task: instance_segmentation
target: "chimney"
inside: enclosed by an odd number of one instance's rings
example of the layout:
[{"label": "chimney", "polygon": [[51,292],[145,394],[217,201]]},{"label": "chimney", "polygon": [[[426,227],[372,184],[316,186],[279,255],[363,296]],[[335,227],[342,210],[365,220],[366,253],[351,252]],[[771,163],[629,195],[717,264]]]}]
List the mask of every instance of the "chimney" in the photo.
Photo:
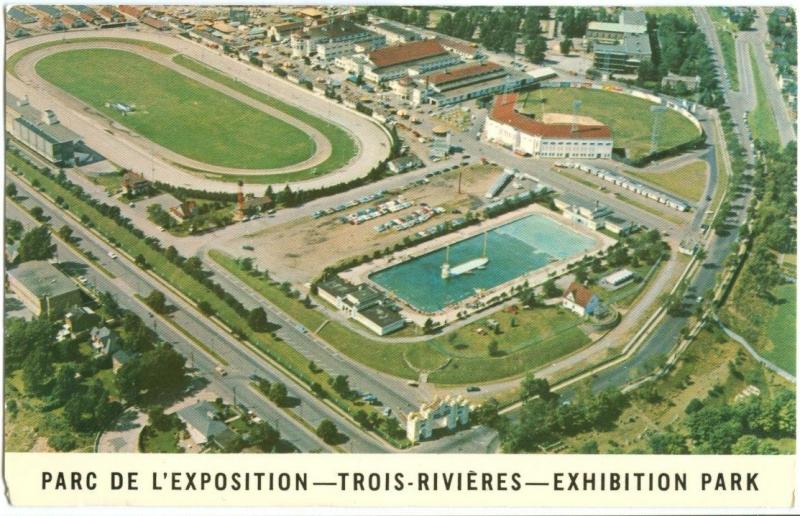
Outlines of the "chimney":
[{"label": "chimney", "polygon": [[48,109],[42,113],[42,120],[45,124],[50,125],[55,125],[59,123],[56,115],[53,111]]}]

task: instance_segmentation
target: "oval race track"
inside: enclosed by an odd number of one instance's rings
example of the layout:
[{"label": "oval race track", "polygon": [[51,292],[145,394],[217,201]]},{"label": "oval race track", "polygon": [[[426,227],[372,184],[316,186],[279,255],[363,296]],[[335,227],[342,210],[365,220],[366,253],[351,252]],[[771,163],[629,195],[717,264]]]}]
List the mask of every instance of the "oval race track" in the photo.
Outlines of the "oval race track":
[{"label": "oval race track", "polygon": [[[197,169],[217,174],[256,175],[285,174],[308,169],[322,163],[331,153],[330,142],[319,131],[287,114],[176,64],[162,54],[120,42],[86,41],[79,44],[57,45],[32,52],[21,59],[16,68],[18,79],[7,72],[7,90],[18,97],[27,95],[35,108],[54,110],[63,124],[78,133],[88,146],[118,165],[144,174],[147,178],[189,188],[233,192],[239,188],[232,180],[215,180],[213,174],[201,174]],[[39,77],[34,70],[35,63],[46,56],[66,50],[92,47],[125,50],[136,49],[139,54],[265,113],[301,129],[315,141],[315,154],[302,162],[276,169],[257,170],[221,167],[190,159],[154,143],[101,115],[81,101]],[[69,33],[69,40],[103,37],[133,39],[161,44],[215,68],[242,83],[344,129],[355,142],[358,150],[356,155],[344,166],[313,179],[271,183],[274,190],[282,189],[288,182],[293,190],[312,189],[336,184],[364,176],[389,155],[390,140],[386,130],[370,118],[273,75],[176,36],[119,29],[107,29]],[[11,42],[7,47],[9,56],[26,48],[64,39],[64,35],[49,34],[44,36]],[[265,190],[266,182],[245,184],[244,191],[260,194]]]}]

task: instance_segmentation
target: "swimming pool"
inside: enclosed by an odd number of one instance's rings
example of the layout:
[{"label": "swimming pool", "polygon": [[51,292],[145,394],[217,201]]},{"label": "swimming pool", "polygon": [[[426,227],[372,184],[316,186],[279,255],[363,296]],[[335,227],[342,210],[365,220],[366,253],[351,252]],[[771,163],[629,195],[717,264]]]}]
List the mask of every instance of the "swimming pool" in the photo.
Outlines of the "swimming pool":
[{"label": "swimming pool", "polygon": [[[476,289],[489,289],[543,267],[551,262],[565,259],[590,250],[597,241],[543,215],[533,214],[488,231],[486,236],[488,263],[484,269],[475,270],[470,273],[443,279],[440,272],[446,256],[446,249],[440,249],[372,274],[370,279],[420,311],[434,312],[473,295]],[[451,245],[449,251],[449,262],[452,266],[482,256],[484,244],[484,234],[479,234]]]}]

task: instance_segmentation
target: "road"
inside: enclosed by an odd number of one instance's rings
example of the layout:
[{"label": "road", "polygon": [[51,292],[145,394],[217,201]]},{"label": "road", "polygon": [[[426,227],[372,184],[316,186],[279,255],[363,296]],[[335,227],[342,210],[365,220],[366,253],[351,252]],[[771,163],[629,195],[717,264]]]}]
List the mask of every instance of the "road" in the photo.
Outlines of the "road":
[{"label": "road", "polygon": [[[284,433],[302,444],[299,448],[308,451],[328,448],[314,436],[304,427],[249,388],[249,376],[256,373],[272,382],[280,381],[287,385],[290,397],[299,399],[299,406],[289,410],[315,428],[323,419],[331,419],[350,440],[346,446],[354,452],[371,453],[386,451],[388,446],[367,434],[304,389],[297,387],[294,380],[256,356],[239,342],[216,327],[184,300],[167,290],[149,275],[121,256],[116,261],[106,257],[110,247],[71,218],[65,216],[37,192],[33,191],[21,182],[17,182],[19,190],[29,196],[29,201],[42,207],[54,226],[67,225],[71,227],[75,236],[81,238],[81,247],[99,258],[102,265],[117,277],[111,280],[91,267],[86,275],[93,286],[100,290],[112,292],[124,308],[133,309],[147,324],[152,324],[163,340],[173,343],[211,383],[212,387],[232,400],[235,387],[237,401],[256,407],[267,421],[276,421]],[[228,375],[221,378],[215,371],[218,362],[159,317],[155,316],[143,305],[135,300],[135,295],[146,296],[153,289],[161,290],[167,298],[168,303],[176,308],[169,318],[226,360]],[[87,265],[85,260],[63,245],[68,260]]]},{"label": "road", "polygon": [[[599,373],[593,382],[593,388],[599,390],[612,386],[620,386],[641,373],[642,367],[665,357],[677,343],[682,329],[686,327],[688,317],[684,316],[675,317],[666,315],[662,321],[650,335],[634,357],[619,367]],[[687,291],[692,297],[703,296],[715,285],[717,272],[738,238],[739,228],[746,216],[746,210],[740,208],[728,222],[731,229],[722,235],[711,235],[706,246],[707,257],[691,279]],[[722,81],[726,103],[734,114],[733,121],[739,130],[739,139],[747,154],[747,162],[752,165],[753,161],[753,149],[741,116],[735,116],[736,112],[741,113],[747,106],[743,106],[741,96],[730,90],[728,81]],[[715,63],[720,74],[724,67],[721,49],[707,11],[702,8],[694,8],[695,16],[714,50]],[[706,159],[713,160],[715,143],[724,137],[718,134],[715,127],[707,125],[710,147]],[[752,77],[742,76],[740,82],[742,89],[747,89]],[[741,200],[741,206],[747,206],[751,194],[749,190]],[[690,311],[696,306],[696,301],[692,301],[687,304]],[[749,66],[745,68],[739,70],[750,70]]]}]

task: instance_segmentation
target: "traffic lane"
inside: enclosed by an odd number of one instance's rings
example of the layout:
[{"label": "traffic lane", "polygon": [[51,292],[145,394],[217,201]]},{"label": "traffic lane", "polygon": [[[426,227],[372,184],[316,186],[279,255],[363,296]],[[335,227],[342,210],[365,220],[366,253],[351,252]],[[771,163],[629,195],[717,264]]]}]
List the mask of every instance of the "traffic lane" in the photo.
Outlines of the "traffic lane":
[{"label": "traffic lane", "polygon": [[[263,300],[259,294],[254,293],[237,279],[231,278],[229,273],[222,271],[216,264],[212,264],[213,278],[227,290],[235,294],[238,299],[247,299],[253,303],[259,303],[267,311],[268,319],[281,327],[276,333],[298,351],[324,369],[331,375],[342,374],[348,375],[350,386],[362,393],[372,393],[386,406],[396,410],[408,411],[416,409],[416,405],[409,400],[420,401],[416,391],[410,393],[404,381],[383,377],[380,382],[374,376],[381,374],[355,364],[337,351],[329,349],[307,333],[297,328],[298,323],[290,321]],[[315,331],[314,327],[305,330]]]},{"label": "traffic lane", "polygon": [[[203,320],[182,310],[181,305],[186,306],[184,302],[176,298],[167,290],[165,294],[169,303],[177,308],[171,316],[199,340],[216,345],[215,351],[224,357],[227,361],[240,366],[245,363],[248,371],[259,371],[261,375],[286,384],[291,396],[298,399],[308,407],[303,411],[311,420],[320,421],[327,418],[339,423],[340,432],[348,436],[353,442],[352,446],[354,450],[368,452],[379,452],[385,450],[370,436],[361,436],[361,431],[339,414],[312,395],[304,390],[297,388],[292,380],[251,356],[241,343],[226,335],[221,335]],[[131,285],[141,294],[145,294],[161,286],[154,284],[155,280],[147,276],[132,264],[128,265],[126,260],[103,261],[121,282],[134,278]],[[82,237],[82,246],[88,246],[93,254],[100,256],[105,254],[105,247],[96,242],[94,235],[88,234],[83,227],[71,220],[56,214],[45,202],[39,204],[55,219],[63,221],[68,220],[75,234]]]},{"label": "traffic lane", "polygon": [[[141,318],[146,324],[150,324],[162,340],[171,344],[176,350],[187,358],[191,367],[205,374],[210,380],[208,387],[214,392],[228,400],[233,399],[232,393],[234,380],[226,382],[214,378],[216,362],[195,347],[181,334],[165,323],[156,324],[149,309],[134,300],[131,295],[118,285],[116,281],[109,279],[70,246],[56,239],[56,256],[62,264],[82,269],[82,275],[87,278],[87,287],[93,288],[110,293],[122,308],[129,310]],[[248,404],[260,418],[281,424],[285,430],[284,438],[300,450],[307,451],[322,451],[324,447],[301,428],[288,416],[270,406],[262,400],[257,399]],[[22,220],[33,222],[31,217],[14,204],[7,203],[7,214]],[[242,392],[242,385],[237,386]]]}]

